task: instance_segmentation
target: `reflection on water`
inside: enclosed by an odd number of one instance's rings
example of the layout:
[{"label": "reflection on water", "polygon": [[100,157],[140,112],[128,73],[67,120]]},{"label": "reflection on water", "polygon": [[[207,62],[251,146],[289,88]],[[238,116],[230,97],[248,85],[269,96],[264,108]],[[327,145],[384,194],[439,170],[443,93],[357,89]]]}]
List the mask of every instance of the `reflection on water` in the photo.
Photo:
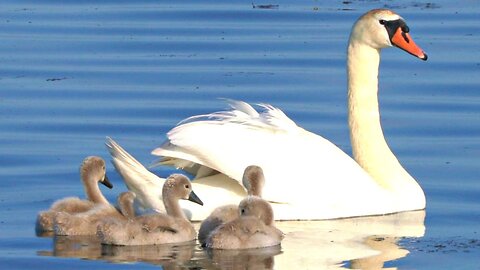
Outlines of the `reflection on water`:
[{"label": "reflection on water", "polygon": [[102,256],[102,250],[100,242],[96,236],[58,236],[53,238],[53,243],[54,243],[52,251],[39,251],[38,255],[46,256],[65,257],[77,258],[86,259],[100,259]]},{"label": "reflection on water", "polygon": [[398,240],[407,237],[423,237],[425,230],[424,223],[425,211],[415,211],[383,216],[367,217],[322,221],[296,221],[278,222],[277,226],[287,234],[281,246],[261,249],[229,251],[202,249],[195,242],[174,245],[140,246],[111,246],[101,245],[95,237],[54,237],[53,251],[39,251],[38,255],[49,256],[79,258],[97,260],[103,260],[116,263],[133,262],[142,262],[158,265],[162,265],[164,269],[181,269],[185,268],[206,269],[317,269],[321,268],[338,269],[352,268],[357,269],[382,269],[385,262],[394,260],[407,256],[408,250],[398,244]]},{"label": "reflection on water", "polygon": [[167,245],[145,246],[118,246],[102,245],[102,259],[111,262],[119,263],[128,262],[143,262],[158,265],[162,265],[164,269],[176,269],[176,267],[187,264],[194,256],[196,246],[194,242],[189,243],[185,243],[174,245],[169,244]]},{"label": "reflection on water", "polygon": [[385,262],[391,261],[400,258],[405,257],[409,252],[398,245],[397,242],[400,239],[397,237],[387,237],[371,236],[365,239],[365,243],[367,246],[379,252],[379,254],[374,256],[363,258],[355,259],[350,262],[350,267],[353,269],[379,269],[383,268]]},{"label": "reflection on water", "polygon": [[209,257],[214,265],[219,269],[260,269],[258,270],[267,269],[276,269],[274,261],[274,257],[282,252],[281,250],[281,246],[274,246],[265,248],[244,250],[217,250],[211,249],[207,250]]}]

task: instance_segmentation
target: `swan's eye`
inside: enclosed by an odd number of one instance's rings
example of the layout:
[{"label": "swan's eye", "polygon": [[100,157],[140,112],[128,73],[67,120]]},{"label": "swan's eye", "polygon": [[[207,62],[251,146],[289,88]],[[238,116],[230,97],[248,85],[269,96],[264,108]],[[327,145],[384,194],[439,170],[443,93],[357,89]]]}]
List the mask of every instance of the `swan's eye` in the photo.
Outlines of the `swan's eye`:
[{"label": "swan's eye", "polygon": [[382,25],[385,25],[386,23],[386,21],[382,19],[380,21],[379,19],[379,23]]}]

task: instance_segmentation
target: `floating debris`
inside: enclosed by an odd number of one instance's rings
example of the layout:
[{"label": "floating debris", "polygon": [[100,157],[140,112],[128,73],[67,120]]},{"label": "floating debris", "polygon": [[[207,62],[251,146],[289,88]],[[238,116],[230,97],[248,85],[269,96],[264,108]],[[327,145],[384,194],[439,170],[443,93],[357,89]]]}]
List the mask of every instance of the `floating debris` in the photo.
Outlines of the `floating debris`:
[{"label": "floating debris", "polygon": [[48,81],[50,82],[53,81],[58,81],[67,79],[67,77],[64,77],[60,78],[49,78],[45,80]]},{"label": "floating debris", "polygon": [[278,9],[279,7],[279,5],[277,4],[257,4],[259,5],[252,3],[252,7],[255,9]]}]

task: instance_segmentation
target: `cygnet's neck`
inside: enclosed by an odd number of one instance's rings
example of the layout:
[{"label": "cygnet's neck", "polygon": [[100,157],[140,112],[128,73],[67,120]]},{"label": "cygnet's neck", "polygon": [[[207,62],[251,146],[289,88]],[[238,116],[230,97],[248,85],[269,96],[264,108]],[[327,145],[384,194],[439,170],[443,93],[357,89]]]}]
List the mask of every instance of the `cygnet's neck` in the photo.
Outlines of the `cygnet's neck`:
[{"label": "cygnet's neck", "polygon": [[86,195],[89,200],[95,203],[108,204],[109,204],[108,200],[105,198],[100,189],[98,183],[98,179],[92,175],[84,171],[81,175]]},{"label": "cygnet's neck", "polygon": [[119,195],[117,203],[119,208],[122,215],[128,219],[133,219],[135,216],[134,201],[134,197],[133,193],[129,192],[125,192],[120,195]]},{"label": "cygnet's neck", "polygon": [[187,220],[187,218],[185,214],[182,210],[179,203],[179,199],[174,196],[171,195],[174,195],[166,191],[162,192],[163,200],[167,214],[170,216],[177,218],[182,218]]},{"label": "cygnet's neck", "polygon": [[[263,182],[262,179],[256,176],[257,178],[250,179],[244,180],[244,185],[247,189],[248,195],[262,197]],[[245,182],[246,183],[245,181],[249,181],[249,184],[246,187]]]},{"label": "cygnet's neck", "polygon": [[[353,154],[354,158],[363,169],[371,175],[373,179],[377,181],[379,185],[389,190],[405,194],[411,192],[408,196],[424,197],[423,192],[417,183],[401,165],[390,149],[385,140],[381,126],[378,101],[378,73],[380,58],[380,51],[367,45],[351,40],[348,49],[348,105],[350,136]],[[418,192],[422,192],[421,196],[416,196]]]}]

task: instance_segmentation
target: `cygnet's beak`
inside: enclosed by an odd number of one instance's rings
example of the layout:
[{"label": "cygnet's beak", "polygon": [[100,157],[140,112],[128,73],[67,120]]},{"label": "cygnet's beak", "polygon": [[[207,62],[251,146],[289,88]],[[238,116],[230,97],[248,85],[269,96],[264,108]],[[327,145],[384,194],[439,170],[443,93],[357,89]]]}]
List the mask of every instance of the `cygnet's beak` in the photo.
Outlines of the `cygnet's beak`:
[{"label": "cygnet's beak", "polygon": [[106,175],[105,174],[103,181],[101,181],[101,183],[110,189],[114,188],[113,187],[112,183],[111,183]]},{"label": "cygnet's beak", "polygon": [[192,190],[188,198],[188,200],[196,203],[203,206],[203,202],[200,199],[194,192],[193,190]]}]

